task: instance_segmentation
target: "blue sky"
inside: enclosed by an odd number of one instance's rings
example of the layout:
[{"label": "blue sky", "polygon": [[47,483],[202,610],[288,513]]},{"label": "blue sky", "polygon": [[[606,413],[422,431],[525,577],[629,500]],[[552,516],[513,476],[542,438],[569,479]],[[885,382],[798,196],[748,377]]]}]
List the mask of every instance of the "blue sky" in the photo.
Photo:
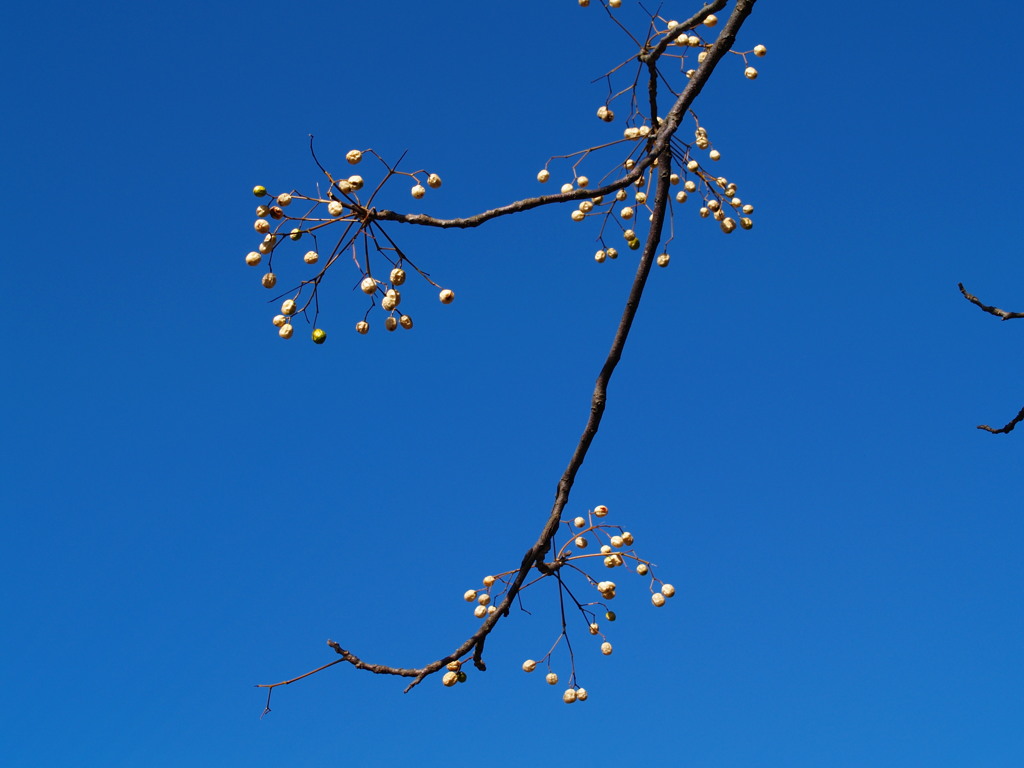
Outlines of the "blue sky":
[{"label": "blue sky", "polygon": [[[347,149],[369,147],[445,178],[421,208],[441,216],[464,215],[538,192],[534,176],[547,159],[606,139],[610,129],[593,117],[606,92],[593,81],[630,52],[601,10],[566,1],[508,4],[396,2],[377,7],[347,3],[180,3],[172,7],[27,3],[8,11],[1,54],[7,115],[2,125],[9,327],[4,336],[2,529],[0,753],[6,766],[518,765],[538,757],[691,766],[1019,765],[1023,759],[1021,435],[988,436],[974,425],[1004,423],[1024,404],[1016,357],[1024,327],[985,315],[958,295],[958,280],[989,303],[1024,310],[1017,201],[1023,192],[1017,6],[965,16],[961,3],[903,6],[759,2],[738,45],[769,47],[755,83],[727,60],[696,108],[723,154],[722,167],[757,208],[755,230],[727,236],[683,207],[669,268],[654,272],[610,395],[606,419],[569,502],[572,515],[603,502],[680,594],[662,610],[650,608],[642,582],[620,578],[610,658],[577,635],[577,670],[591,700],[571,706],[519,664],[546,651],[557,635],[556,595],[546,582],[523,594],[532,615],[514,614],[487,643],[489,671],[450,691],[433,678],[405,696],[402,683],[339,666],[275,693],[269,717],[253,684],[287,679],[333,659],[328,636],[373,662],[419,666],[448,652],[476,627],[461,596],[485,574],[513,567],[536,536],[587,414],[589,394],[628,292],[636,257],[595,264],[594,226],[569,222],[568,207],[547,208],[464,232],[390,228],[405,250],[459,298],[448,308],[412,285],[413,332],[355,334],[364,298],[342,278],[324,288],[325,345],[276,338],[267,293],[242,258],[254,246],[252,185],[309,189],[317,180],[306,137],[336,166]],[[403,185],[385,204],[413,210]],[[682,18],[695,7],[680,3],[663,13]]]}]

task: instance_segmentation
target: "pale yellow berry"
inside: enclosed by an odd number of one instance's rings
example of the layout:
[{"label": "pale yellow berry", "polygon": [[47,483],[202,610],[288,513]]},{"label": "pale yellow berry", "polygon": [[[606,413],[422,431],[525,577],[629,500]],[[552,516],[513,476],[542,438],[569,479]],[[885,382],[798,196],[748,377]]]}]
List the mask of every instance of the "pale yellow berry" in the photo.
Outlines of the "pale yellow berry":
[{"label": "pale yellow berry", "polygon": [[602,204],[604,199],[603,196],[597,196],[593,198],[592,197],[591,201],[594,205],[598,205]]},{"label": "pale yellow berry", "polygon": [[270,230],[270,226],[269,222],[265,219],[257,219],[254,223],[254,229],[258,232],[262,233],[266,233]]},{"label": "pale yellow berry", "polygon": [[585,549],[588,545],[588,541],[583,537],[577,537],[574,542],[575,546],[580,549]]},{"label": "pale yellow berry", "polygon": [[588,200],[583,200],[579,205],[579,210],[585,214],[591,212],[594,206],[594,203]]},{"label": "pale yellow berry", "polygon": [[277,198],[277,202],[279,206],[284,207],[288,206],[292,200],[292,196],[287,193],[281,193]]},{"label": "pale yellow berry", "polygon": [[691,171],[696,171],[699,167],[699,162],[691,159],[687,164],[687,169]]},{"label": "pale yellow berry", "polygon": [[628,241],[636,239],[636,233],[631,229],[626,229],[623,233],[624,239]]},{"label": "pale yellow berry", "polygon": [[447,687],[451,687],[455,685],[458,681],[458,673],[454,671],[448,671],[443,675],[442,680],[443,685]]},{"label": "pale yellow berry", "polygon": [[707,51],[703,51],[698,54],[697,59],[699,63],[703,63],[706,59],[708,54],[707,55]]},{"label": "pale yellow berry", "polygon": [[256,211],[256,215],[259,217],[266,217],[270,212],[270,208],[266,205],[258,205]]},{"label": "pale yellow berry", "polygon": [[578,0],[578,4],[582,7],[588,7],[590,3],[590,0]]},{"label": "pale yellow berry", "polygon": [[758,77],[758,72],[755,67],[748,66],[744,71],[744,75],[749,79],[753,80]]},{"label": "pale yellow berry", "polygon": [[692,47],[698,47],[702,45],[702,42],[699,36],[691,35],[685,38],[687,44]]},{"label": "pale yellow berry", "polygon": [[656,607],[662,607],[665,603],[665,598],[663,594],[659,593],[654,593],[651,598],[652,604]]},{"label": "pale yellow berry", "polygon": [[623,541],[627,546],[631,546],[634,542],[634,537],[629,531],[621,533],[621,537]]},{"label": "pale yellow berry", "polygon": [[245,258],[246,264],[250,266],[256,266],[260,264],[263,256],[259,253],[254,251],[255,252],[249,252]]},{"label": "pale yellow berry", "polygon": [[624,166],[627,170],[631,170],[635,167],[635,162],[631,157],[624,162]]},{"label": "pale yellow berry", "polygon": [[575,222],[579,222],[585,220],[585,214],[580,210],[574,210],[571,214],[571,219]]},{"label": "pale yellow berry", "polygon": [[599,625],[596,623],[591,623],[589,626],[589,631],[591,635],[595,635],[599,634]]},{"label": "pale yellow berry", "polygon": [[608,248],[605,252],[608,258],[613,260],[617,258],[618,254],[617,249],[613,248]]},{"label": "pale yellow berry", "polygon": [[678,185],[680,181],[679,175],[673,172],[670,176],[670,185]]},{"label": "pale yellow berry", "polygon": [[306,264],[314,264],[318,262],[319,257],[317,252],[311,250],[306,253],[303,258]]},{"label": "pale yellow berry", "polygon": [[439,295],[439,299],[442,304],[451,304],[454,300],[455,296],[454,292],[450,289],[443,289]]},{"label": "pale yellow berry", "polygon": [[753,220],[747,217],[742,217],[740,220],[740,225],[744,230],[748,230],[752,229],[753,225]]},{"label": "pale yellow berry", "polygon": [[455,660],[450,662],[446,665],[446,669],[453,672],[459,672],[462,665],[460,661]]},{"label": "pale yellow berry", "polygon": [[656,262],[659,267],[667,267],[670,261],[670,257],[668,253],[662,253],[657,257]]},{"label": "pale yellow berry", "polygon": [[740,208],[742,201],[739,197],[733,197],[728,203],[734,208]]},{"label": "pale yellow berry", "polygon": [[636,568],[637,575],[646,575],[649,569],[647,565],[643,563],[639,563]]},{"label": "pale yellow berry", "polygon": [[574,188],[571,183],[563,184],[560,190],[563,194],[567,193],[572,192]]},{"label": "pale yellow berry", "polygon": [[624,543],[621,536],[616,535],[611,537],[610,542],[611,547],[616,548],[621,548]]},{"label": "pale yellow berry", "polygon": [[585,527],[587,522],[585,518],[581,517],[576,517],[573,521],[573,525],[578,528],[582,528]]},{"label": "pale yellow berry", "polygon": [[647,194],[642,191],[638,191],[635,195],[635,202],[638,204],[644,204],[647,199]]},{"label": "pale yellow berry", "polygon": [[556,685],[558,682],[558,674],[551,672],[546,675],[545,679],[548,685]]},{"label": "pale yellow berry", "polygon": [[[401,295],[399,291],[395,289],[390,289],[386,291],[384,301],[382,304],[386,310],[390,311],[401,303]],[[391,306],[384,305],[385,301]]]},{"label": "pale yellow berry", "polygon": [[407,315],[401,315],[399,318],[399,323],[403,329],[407,330],[413,328],[413,321],[411,317]]},{"label": "pale yellow berry", "polygon": [[340,216],[344,213],[344,208],[342,204],[338,201],[330,201],[327,206],[328,212],[330,215],[335,217]]},{"label": "pale yellow berry", "polygon": [[610,545],[602,545],[601,549],[600,547],[600,552],[603,554],[609,554],[613,551]]},{"label": "pale yellow berry", "polygon": [[[575,703],[577,699],[577,694],[575,690],[571,688],[565,690],[562,697],[564,702],[568,704]],[[609,4],[613,7],[619,7],[616,5],[612,5],[616,0],[609,0]]]},{"label": "pale yellow berry", "polygon": [[[647,137],[651,131],[651,127],[647,125],[642,125],[644,126],[639,127],[638,132],[640,137]],[[657,161],[653,164],[656,165]]]},{"label": "pale yellow berry", "polygon": [[708,208],[706,207],[701,207],[699,210],[699,215],[703,218],[705,218],[709,216],[710,212]]},{"label": "pale yellow berry", "polygon": [[754,213],[754,206],[750,204],[742,205],[742,213],[748,215]]},{"label": "pale yellow berry", "polygon": [[640,132],[638,128],[634,127],[629,127],[624,130],[623,135],[625,139],[630,140],[634,140],[640,138]]},{"label": "pale yellow berry", "polygon": [[366,295],[371,295],[377,291],[377,284],[373,277],[368,276],[363,278],[360,284],[360,288]]},{"label": "pale yellow berry", "polygon": [[294,330],[291,324],[286,323],[279,328],[279,336],[285,339],[288,339],[292,337]]},{"label": "pale yellow berry", "polygon": [[675,198],[677,202],[682,203],[686,202],[687,198],[687,193],[684,191],[680,191],[676,194]]},{"label": "pale yellow berry", "polygon": [[392,317],[385,318],[385,329],[390,332],[395,330],[398,326],[398,322],[396,318]]},{"label": "pale yellow berry", "polygon": [[274,317],[272,321],[273,325],[280,328],[287,323],[287,316],[279,314]]},{"label": "pale yellow berry", "polygon": [[691,193],[696,191],[697,187],[696,182],[689,180],[684,183],[684,187],[685,191]]},{"label": "pale yellow berry", "polygon": [[425,188],[421,185],[417,184],[411,188],[411,195],[416,199],[420,199],[424,197],[425,193]]},{"label": "pale yellow berry", "polygon": [[497,612],[497,607],[493,605],[489,605],[488,607],[487,605],[487,612],[488,614],[492,614]]},{"label": "pale yellow berry", "polygon": [[727,234],[732,232],[736,227],[736,222],[731,218],[726,218],[722,220],[720,225],[723,232]]},{"label": "pale yellow berry", "polygon": [[294,315],[297,309],[297,305],[295,301],[291,299],[288,299],[283,302],[281,309],[281,313],[285,315]]},{"label": "pale yellow berry", "polygon": [[595,254],[594,259],[599,263],[605,262],[606,257],[606,252],[603,250],[598,250]]},{"label": "pale yellow berry", "polygon": [[536,663],[533,659],[529,659],[523,662],[522,667],[523,671],[528,673],[534,671],[536,668]]},{"label": "pale yellow berry", "polygon": [[351,182],[347,179],[340,179],[335,182],[335,185],[340,192],[347,194],[355,191],[355,188]]},{"label": "pale yellow berry", "polygon": [[693,69],[689,69],[685,71],[685,75],[687,79],[692,79],[697,70]]},{"label": "pale yellow berry", "polygon": [[357,164],[361,161],[362,157],[362,152],[358,150],[353,149],[346,153],[346,159],[348,163],[353,164]]},{"label": "pale yellow berry", "polygon": [[713,200],[708,201],[707,206],[711,211],[718,211],[721,206],[720,202],[716,199],[711,199]]},{"label": "pale yellow berry", "polygon": [[478,618],[484,618],[487,614],[487,607],[482,605],[477,605],[474,611],[474,616]]},{"label": "pale yellow berry", "polygon": [[714,161],[718,161],[721,157],[721,153],[716,149],[712,149],[709,153],[709,158]]},{"label": "pale yellow berry", "polygon": [[601,644],[600,650],[603,655],[611,655],[613,649],[611,643],[605,642]]},{"label": "pale yellow berry", "polygon": [[614,112],[609,108],[605,106],[601,106],[597,112],[597,116],[603,121],[608,122],[612,122],[614,119]]},{"label": "pale yellow berry", "polygon": [[603,505],[597,505],[593,510],[593,514],[598,517],[603,517],[608,514],[608,510],[607,506]]},{"label": "pale yellow berry", "polygon": [[402,269],[397,267],[391,270],[389,278],[392,284],[398,286],[403,284],[406,280],[406,272]]},{"label": "pale yellow berry", "polygon": [[704,19],[703,23],[705,26],[712,27],[716,25],[719,19],[714,14],[710,14]]},{"label": "pale yellow berry", "polygon": [[628,195],[624,188],[616,191],[615,196],[616,201],[624,201]]},{"label": "pale yellow berry", "polygon": [[620,214],[621,218],[628,220],[634,216],[634,210],[631,206],[626,206],[621,209]]},{"label": "pale yellow berry", "polygon": [[550,179],[550,174],[548,170],[544,169],[537,174],[537,178],[538,182],[545,183]]},{"label": "pale yellow berry", "polygon": [[262,284],[265,288],[272,289],[276,285],[277,279],[275,273],[266,273],[261,280]]},{"label": "pale yellow berry", "polygon": [[615,568],[617,564],[615,556],[609,555],[604,558],[603,562],[606,568]]},{"label": "pale yellow berry", "polygon": [[365,321],[360,321],[356,324],[355,328],[357,332],[364,335],[368,333],[369,328],[369,324]]},{"label": "pale yellow berry", "polygon": [[666,598],[670,598],[674,596],[676,592],[675,587],[671,584],[663,584],[660,591]]},{"label": "pale yellow berry", "polygon": [[582,188],[586,188],[589,184],[589,178],[585,176],[581,176],[576,179],[577,186],[582,189]]},{"label": "pale yellow berry", "polygon": [[438,188],[442,186],[442,181],[440,176],[436,173],[432,173],[428,175],[427,182],[428,186],[434,189]]},{"label": "pale yellow berry", "polygon": [[464,600],[467,602],[474,602],[477,598],[477,590],[469,589],[464,594]]},{"label": "pale yellow berry", "polygon": [[483,583],[485,587],[491,587],[496,581],[496,577],[489,575],[483,578]]},{"label": "pale yellow berry", "polygon": [[588,692],[583,688],[578,688],[577,691],[577,700],[582,702],[587,700],[588,696]]},{"label": "pale yellow berry", "polygon": [[477,598],[477,602],[481,605],[485,606],[490,604],[491,598],[490,593],[481,593]]},{"label": "pale yellow berry", "polygon": [[721,222],[726,218],[726,213],[722,210],[716,210],[713,214],[714,220]]},{"label": "pale yellow berry", "polygon": [[364,185],[364,181],[362,177],[358,175],[353,175],[348,178],[348,181],[351,185],[353,189],[357,191],[361,189]]},{"label": "pale yellow berry", "polygon": [[766,55],[767,51],[766,46],[758,44],[753,48],[753,52],[755,56],[762,57]]},{"label": "pale yellow berry", "polygon": [[621,5],[621,0],[608,0],[609,7],[614,8],[619,8]]}]

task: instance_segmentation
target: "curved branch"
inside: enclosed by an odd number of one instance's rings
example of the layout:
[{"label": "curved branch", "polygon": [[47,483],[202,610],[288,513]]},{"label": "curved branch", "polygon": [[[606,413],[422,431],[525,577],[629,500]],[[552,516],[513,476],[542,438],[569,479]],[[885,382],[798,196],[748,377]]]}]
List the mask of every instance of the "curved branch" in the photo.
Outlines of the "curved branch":
[{"label": "curved branch", "polygon": [[[498,217],[516,213],[551,204],[592,198],[609,194],[628,186],[636,180],[668,146],[684,115],[701,92],[721,58],[729,52],[743,23],[752,11],[756,0],[737,0],[736,5],[715,42],[707,51],[707,58],[697,69],[656,131],[645,156],[621,179],[599,188],[576,189],[571,192],[545,195],[520,200],[467,217],[450,219],[441,219],[425,214],[410,214],[387,210],[361,210],[369,218],[440,228],[472,228]],[[711,12],[724,6],[724,0],[718,0],[699,11],[689,20],[678,26],[679,34],[698,23]],[[649,55],[656,59],[664,51],[668,35]]]},{"label": "curved branch", "polygon": [[[756,0],[738,0],[716,42],[707,50],[708,54],[654,134],[644,157],[620,180],[604,187],[525,199],[466,218],[440,219],[422,214],[403,214],[392,211],[353,207],[367,219],[385,220],[445,228],[477,226],[493,218],[549,204],[603,195],[629,185],[657,161],[657,177],[650,227],[635,276],[609,351],[595,382],[588,419],[568,464],[557,485],[552,509],[536,541],[524,554],[519,568],[496,611],[487,616],[475,632],[448,655],[419,668],[403,668],[368,663],[330,639],[327,644],[342,658],[357,668],[375,673],[414,678],[404,690],[409,691],[429,675],[466,656],[472,651],[475,666],[483,671],[482,650],[487,637],[501,619],[507,617],[531,570],[535,568],[544,576],[556,570],[544,563],[577,474],[599,429],[607,402],[607,387],[620,359],[638,309],[649,274],[661,242],[670,194],[672,158],[670,142],[683,116],[708,80],[718,62],[730,49],[743,22],[750,14]],[[724,0],[716,0],[685,23],[691,26],[700,22],[708,13],[725,5]]]},{"label": "curved branch", "polygon": [[1024,312],[1009,312],[996,307],[983,304],[977,297],[967,291],[962,283],[958,283],[959,289],[966,299],[988,313],[999,317],[1004,320],[1024,318]]},{"label": "curved branch", "polygon": [[1005,433],[1011,432],[1017,424],[1024,420],[1024,408],[1022,408],[1015,418],[1001,428],[994,428],[988,425],[978,425],[977,428],[994,434]]}]

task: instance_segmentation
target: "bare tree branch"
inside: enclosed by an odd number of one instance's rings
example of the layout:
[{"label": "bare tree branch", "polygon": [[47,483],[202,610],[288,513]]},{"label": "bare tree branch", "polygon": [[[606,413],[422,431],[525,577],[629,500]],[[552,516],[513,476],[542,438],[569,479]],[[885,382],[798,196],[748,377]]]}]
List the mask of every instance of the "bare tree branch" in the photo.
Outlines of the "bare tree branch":
[{"label": "bare tree branch", "polygon": [[[447,655],[420,668],[402,668],[366,662],[331,639],[328,644],[344,661],[369,672],[413,678],[405,689],[406,693],[428,676],[472,653],[476,668],[485,669],[482,654],[486,638],[502,618],[506,618],[533,568],[543,577],[558,572],[563,562],[545,563],[577,475],[600,426],[606,406],[608,385],[620,359],[640,304],[648,276],[661,246],[669,202],[672,172],[672,140],[682,120],[709,79],[719,61],[730,51],[740,27],[751,13],[756,0],[738,0],[715,42],[701,54],[702,59],[669,111],[660,119],[656,113],[659,76],[657,64],[669,43],[702,22],[709,14],[726,6],[726,0],[715,0],[666,34],[651,48],[644,47],[637,57],[648,67],[651,132],[643,155],[623,177],[606,186],[524,199],[465,218],[441,219],[423,214],[408,214],[347,202],[343,205],[365,229],[374,221],[390,221],[444,228],[471,228],[495,218],[542,206],[597,197],[623,189],[642,177],[648,168],[657,168],[650,224],[637,270],[609,351],[596,380],[588,419],[568,464],[557,485],[552,509],[535,543],[524,554],[520,564],[495,611],[486,616],[475,632]],[[271,689],[305,677],[264,686]]]},{"label": "bare tree branch", "polygon": [[1011,312],[1003,310],[997,307],[986,305],[980,301],[977,297],[967,291],[962,283],[958,283],[959,289],[966,299],[988,313],[999,317],[1004,320],[1024,318],[1024,312]]}]

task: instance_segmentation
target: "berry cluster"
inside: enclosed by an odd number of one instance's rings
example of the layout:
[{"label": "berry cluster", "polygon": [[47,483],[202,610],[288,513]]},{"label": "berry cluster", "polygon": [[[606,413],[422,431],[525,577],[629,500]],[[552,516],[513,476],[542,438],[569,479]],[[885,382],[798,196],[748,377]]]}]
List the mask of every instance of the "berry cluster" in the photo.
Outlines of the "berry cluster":
[{"label": "berry cluster", "polygon": [[[573,179],[560,187],[563,193],[587,188],[591,179],[578,173],[579,167],[588,156],[598,150],[623,144],[633,145],[626,160],[605,175],[600,185],[612,183],[624,170],[628,173],[644,155],[664,122],[662,117],[643,114],[637,90],[647,54],[662,38],[670,37],[673,48],[683,48],[681,52],[663,53],[662,58],[678,60],[679,70],[689,80],[698,70],[687,66],[695,51],[697,68],[704,62],[713,43],[705,40],[697,28],[683,31],[676,21],[653,16],[649,37],[640,52],[611,70],[605,77],[609,87],[609,95],[597,111],[597,117],[604,122],[615,122],[613,103],[618,100],[628,101],[630,111],[621,139],[566,155],[553,156],[537,175],[538,182],[547,183],[552,177],[549,167],[555,159],[576,159],[571,168]],[[695,123],[694,142],[688,143],[673,135],[672,156],[679,159],[680,173],[671,173],[671,184],[683,186],[670,201],[682,205],[694,194],[700,198],[699,216],[717,221],[722,232],[728,234],[738,229],[752,229],[754,206],[737,197],[737,184],[709,170],[702,162],[702,152],[712,162],[720,161],[723,153],[711,144],[707,131],[692,112]],[[598,263],[618,258],[619,251],[605,242],[605,229],[617,226],[629,249],[638,250],[643,238],[636,230],[645,211],[649,222],[652,217],[654,173],[636,179],[632,186],[618,189],[613,196],[598,196],[580,201],[570,215],[571,221],[580,222],[595,216],[601,217],[602,223],[597,239],[601,245],[593,256]],[[763,57],[767,52],[765,45],[757,45],[750,51],[729,51],[742,58],[745,66],[744,76],[755,80],[759,73],[748,61],[748,55]],[[637,68],[629,86],[617,91],[613,85],[613,75],[625,70],[633,60]],[[656,261],[661,268],[668,266],[670,259],[667,247],[675,235],[669,235]],[[701,24],[708,28],[717,26],[718,18],[710,13]],[[607,0],[606,7],[614,10],[622,5],[616,0]],[[580,6],[589,6],[589,0],[580,0]]]},{"label": "berry cluster", "polygon": [[[617,596],[617,584],[609,580],[599,580],[588,570],[599,562],[607,569],[623,568],[642,576],[648,576],[652,605],[659,607],[676,594],[673,586],[662,582],[653,575],[653,564],[639,556],[633,548],[634,536],[620,527],[603,522],[609,511],[605,505],[598,505],[584,517],[561,521],[569,531],[569,540],[561,547],[552,563],[548,564],[538,577],[525,585],[523,589],[553,575],[559,586],[562,609],[562,631],[549,651],[539,660],[527,659],[522,666],[524,672],[533,672],[541,662],[547,666],[546,683],[556,685],[559,681],[559,675],[551,669],[552,656],[562,639],[566,639],[570,665],[569,687],[563,692],[563,702],[587,701],[588,692],[577,685],[574,653],[568,641],[568,628],[564,608],[564,597],[568,597],[586,624],[588,633],[601,639],[599,650],[602,655],[611,655],[614,649],[597,620],[598,612],[603,612],[604,620],[614,622],[618,616],[606,605]],[[477,618],[483,619],[496,612],[517,569],[484,577],[481,588],[467,590],[462,597],[465,601],[474,605],[473,612]],[[596,590],[601,599],[578,599],[563,575],[567,568],[579,574],[589,589]],[[466,679],[460,663],[456,661],[448,665],[449,671],[441,681],[448,687]],[[592,545],[596,551],[586,552]]]},{"label": "berry cluster", "polygon": [[[375,195],[392,177],[405,176],[414,182],[409,194],[415,199],[423,199],[427,189],[439,189],[443,182],[437,173],[400,171],[387,165],[374,150],[353,150],[346,152],[345,159],[351,165],[359,164],[367,152],[380,160],[386,170],[385,176],[364,202],[359,195],[366,185],[362,175],[333,175],[320,166],[330,183],[326,193],[309,196],[294,191],[273,195],[263,186],[254,186],[253,193],[259,200],[254,228],[263,240],[245,258],[247,266],[258,267],[267,258],[268,271],[260,279],[266,289],[276,288],[278,278],[272,267],[272,260],[279,246],[288,241],[297,242],[309,235],[315,248],[306,251],[302,258],[304,264],[315,268],[314,272],[289,291],[273,321],[281,338],[289,339],[294,333],[293,320],[297,315],[311,315],[315,327],[319,313],[319,290],[328,271],[342,255],[349,253],[360,274],[358,286],[370,299],[370,305],[362,319],[354,325],[357,333],[366,334],[370,330],[369,314],[377,304],[387,313],[383,324],[387,331],[413,328],[412,316],[398,309],[403,297],[400,288],[406,281],[408,268],[439,290],[441,304],[452,304],[455,294],[451,289],[443,288],[432,281],[427,273],[416,267],[377,222],[367,215]],[[321,264],[318,236],[328,226],[343,226],[342,234]],[[371,257],[381,257],[385,263],[383,279],[371,266]],[[326,342],[327,334],[323,329],[314,327],[311,339],[318,344]],[[292,203],[307,204],[302,211],[292,212]]]}]

